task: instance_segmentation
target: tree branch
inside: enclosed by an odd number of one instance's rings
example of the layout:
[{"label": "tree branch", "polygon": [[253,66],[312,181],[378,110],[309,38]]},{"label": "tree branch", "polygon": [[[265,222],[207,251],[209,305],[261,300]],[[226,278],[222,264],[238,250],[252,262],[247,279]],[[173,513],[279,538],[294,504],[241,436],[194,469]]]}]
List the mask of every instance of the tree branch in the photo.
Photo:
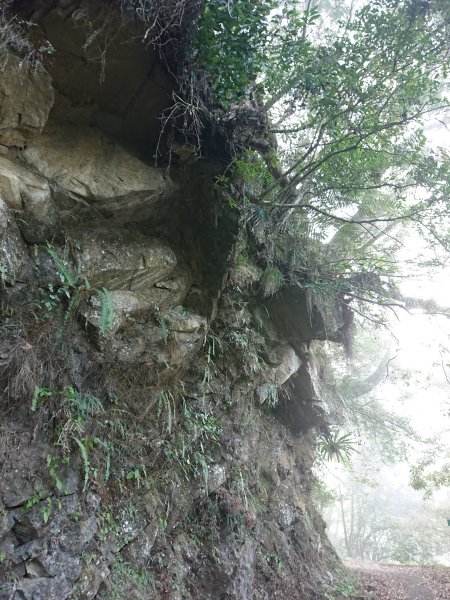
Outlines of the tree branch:
[{"label": "tree branch", "polygon": [[374,224],[382,222],[386,222],[390,223],[410,219],[423,211],[426,207],[421,208],[413,212],[402,215],[387,217],[378,217],[367,219],[362,219],[354,220],[351,218],[347,218],[336,215],[324,210],[309,203],[305,204],[288,204],[267,202],[263,204],[273,207],[278,207],[300,209],[306,209],[311,210],[328,218],[344,224],[355,224],[359,225],[366,224]]}]

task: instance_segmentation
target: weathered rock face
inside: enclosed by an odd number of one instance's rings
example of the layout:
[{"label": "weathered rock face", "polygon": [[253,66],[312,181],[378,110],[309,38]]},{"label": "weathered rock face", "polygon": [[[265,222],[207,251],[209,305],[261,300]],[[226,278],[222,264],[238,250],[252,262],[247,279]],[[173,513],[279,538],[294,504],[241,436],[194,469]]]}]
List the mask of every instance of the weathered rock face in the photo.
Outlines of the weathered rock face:
[{"label": "weathered rock face", "polygon": [[18,223],[24,237],[28,243],[41,243],[51,239],[60,232],[60,218],[53,199],[48,182],[44,179],[37,176],[18,160],[12,160],[5,157],[0,157],[0,195],[9,207],[15,212]]},{"label": "weathered rock face", "polygon": [[37,194],[46,198],[51,196],[49,187],[46,180],[37,176],[31,172],[29,168],[20,161],[16,159],[0,156],[0,193],[3,199],[10,208],[16,211],[23,211],[23,196],[31,195],[35,189]]},{"label": "weathered rock face", "polygon": [[154,205],[163,200],[167,200],[170,190],[170,184],[163,170],[147,166],[134,156],[121,148],[112,140],[91,129],[53,123],[48,126],[43,134],[26,148],[23,155],[26,161],[41,175],[51,181],[57,191],[56,197],[68,224],[82,220],[109,219],[120,222],[144,221],[148,219],[155,210]]},{"label": "weathered rock face", "polygon": [[55,102],[52,114],[56,119],[81,126],[91,126],[104,132],[124,145],[133,147],[152,160],[160,133],[160,114],[171,104],[172,78],[161,66],[157,51],[141,41],[147,27],[129,22],[125,28],[116,15],[110,10],[106,16],[102,10],[102,2],[82,1],[77,0],[72,2],[61,2],[59,7],[49,10],[49,2],[44,8],[30,9],[26,16],[37,20],[45,35],[55,50],[56,59],[49,62],[48,68],[55,90]]},{"label": "weathered rock face", "polygon": [[32,267],[28,254],[26,246],[20,235],[19,229],[15,220],[11,212],[0,196],[0,263],[2,284],[18,282],[24,282],[30,278]]},{"label": "weathered rock face", "polygon": [[1,60],[0,95],[0,144],[7,146],[13,146],[23,148],[33,136],[40,133],[45,125],[54,102],[54,92],[50,76],[44,68],[40,67],[34,69],[12,54],[8,54]]},{"label": "weathered rock face", "polygon": [[327,300],[331,305],[318,306],[311,298],[311,293],[297,285],[290,285],[283,288],[266,301],[267,309],[272,320],[276,327],[294,347],[301,349],[301,345],[312,340],[322,340],[341,341],[345,331],[349,324],[348,320],[350,315],[343,303],[339,303],[335,300]]},{"label": "weathered rock face", "polygon": [[257,395],[261,403],[265,402],[272,390],[277,389],[292,377],[298,370],[302,363],[295,351],[289,344],[280,344],[272,348],[268,354],[268,362],[270,366],[262,373],[263,384],[256,389]]},{"label": "weathered rock face", "polygon": [[[134,40],[135,26],[116,29],[117,17],[90,2],[77,1],[27,3],[25,17],[37,19],[38,35],[47,36],[57,50],[48,71],[28,73],[30,92],[23,95],[25,72],[11,70],[18,60],[11,56],[0,82],[0,255],[2,325],[0,336],[0,600],[78,600],[132,598],[157,600],[323,598],[320,589],[333,578],[328,569],[335,558],[311,500],[309,474],[314,458],[312,429],[321,424],[320,399],[305,342],[313,337],[329,337],[323,315],[307,315],[306,301],[290,290],[256,307],[251,291],[258,274],[229,266],[238,232],[236,215],[217,204],[213,188],[217,169],[190,161],[170,173],[146,164],[158,136],[155,126],[159,110],[169,103],[170,80],[153,53]],[[85,42],[99,24],[98,40],[112,39],[104,74],[95,51]]]},{"label": "weathered rock face", "polygon": [[304,364],[296,372],[289,381],[280,395],[280,401],[275,411],[279,419],[295,434],[302,434],[314,428],[320,428],[327,425],[327,406],[322,402],[320,391],[320,380],[313,362],[309,359],[304,361]]},{"label": "weathered rock face", "polygon": [[83,270],[93,287],[106,287],[111,290],[123,290],[136,291],[148,289],[156,283],[169,279],[177,264],[177,259],[173,250],[159,241],[145,236],[131,229],[101,228],[97,229],[80,231],[73,234],[79,248],[76,259],[83,265]]}]

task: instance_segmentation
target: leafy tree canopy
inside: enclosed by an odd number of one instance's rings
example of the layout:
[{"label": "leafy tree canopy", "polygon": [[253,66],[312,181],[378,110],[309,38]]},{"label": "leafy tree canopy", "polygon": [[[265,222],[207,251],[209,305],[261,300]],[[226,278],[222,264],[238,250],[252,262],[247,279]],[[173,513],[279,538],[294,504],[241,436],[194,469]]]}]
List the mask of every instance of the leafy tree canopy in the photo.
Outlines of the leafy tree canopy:
[{"label": "leafy tree canopy", "polygon": [[[337,15],[333,2],[256,0],[212,0],[206,3],[191,41],[194,87],[214,94],[217,118],[236,120],[234,144],[238,154],[234,177],[228,182],[227,195],[236,205],[241,206],[259,242],[266,245],[267,266],[311,284],[366,315],[381,305],[404,306],[396,281],[398,270],[394,256],[401,245],[404,227],[414,228],[432,244],[448,250],[450,239],[448,228],[450,180],[450,164],[446,150],[430,150],[423,128],[433,114],[443,118],[447,109],[448,59],[450,44],[450,6],[444,0],[373,0],[354,12],[351,7]],[[273,249],[284,245],[293,250],[288,261]],[[243,118],[239,116],[238,105],[249,108]]]}]

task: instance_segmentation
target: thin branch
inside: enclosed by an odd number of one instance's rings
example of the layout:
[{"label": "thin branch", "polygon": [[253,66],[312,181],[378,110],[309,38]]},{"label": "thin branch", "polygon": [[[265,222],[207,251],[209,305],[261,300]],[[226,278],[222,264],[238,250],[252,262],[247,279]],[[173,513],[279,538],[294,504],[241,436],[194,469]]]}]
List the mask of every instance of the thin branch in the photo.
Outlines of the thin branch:
[{"label": "thin branch", "polygon": [[441,350],[441,345],[439,348],[439,352],[441,359],[441,364],[444,375],[446,380],[449,385],[450,383],[450,381],[447,375],[444,364],[442,351]]},{"label": "thin branch", "polygon": [[328,218],[344,224],[356,224],[360,225],[365,224],[374,224],[382,222],[386,222],[390,223],[410,219],[414,216],[422,212],[426,209],[426,207],[419,209],[416,211],[402,215],[387,217],[379,217],[368,219],[362,219],[354,220],[350,218],[347,218],[332,214],[311,204],[289,204],[265,202],[264,205],[274,207],[278,207],[300,209],[306,209],[311,210]]}]

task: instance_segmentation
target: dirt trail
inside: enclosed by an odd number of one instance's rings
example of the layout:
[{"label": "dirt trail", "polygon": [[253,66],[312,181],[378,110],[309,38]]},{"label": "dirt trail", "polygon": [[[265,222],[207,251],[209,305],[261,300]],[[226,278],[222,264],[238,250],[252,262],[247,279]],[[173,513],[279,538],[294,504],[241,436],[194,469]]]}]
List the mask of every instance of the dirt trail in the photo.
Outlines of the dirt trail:
[{"label": "dirt trail", "polygon": [[392,565],[350,563],[350,568],[356,571],[361,581],[361,588],[353,598],[360,600],[450,600],[450,569],[443,567],[415,567]]}]

